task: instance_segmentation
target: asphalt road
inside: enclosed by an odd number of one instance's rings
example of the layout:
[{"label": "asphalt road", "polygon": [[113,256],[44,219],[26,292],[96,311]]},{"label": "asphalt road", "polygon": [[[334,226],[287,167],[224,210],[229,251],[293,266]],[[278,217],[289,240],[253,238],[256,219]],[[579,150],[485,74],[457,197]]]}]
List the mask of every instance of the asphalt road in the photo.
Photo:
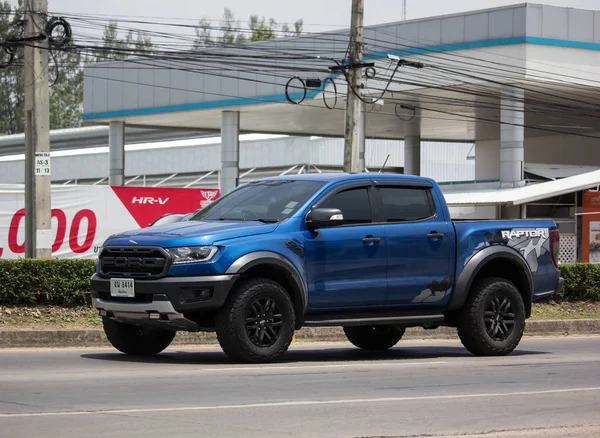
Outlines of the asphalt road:
[{"label": "asphalt road", "polygon": [[[343,345],[293,345],[284,363],[254,366],[232,364],[217,348],[173,347],[154,358],[139,360],[105,349],[0,350],[0,437],[60,436],[65,437],[125,436],[261,437],[351,437],[473,433],[520,429],[523,436],[600,436],[600,373],[600,338],[525,339],[511,356],[496,358],[477,358],[467,353],[457,341],[403,342],[386,354],[371,354]],[[582,428],[553,429],[557,427],[587,425]]]}]

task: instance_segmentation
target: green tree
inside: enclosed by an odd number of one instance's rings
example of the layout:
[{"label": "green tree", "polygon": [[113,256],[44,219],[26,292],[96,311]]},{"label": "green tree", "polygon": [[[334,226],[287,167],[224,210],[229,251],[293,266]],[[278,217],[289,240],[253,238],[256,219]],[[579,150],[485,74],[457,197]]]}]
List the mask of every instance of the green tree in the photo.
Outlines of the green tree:
[{"label": "green tree", "polygon": [[[50,87],[49,91],[50,129],[70,128],[79,126],[82,109],[83,93],[83,75],[81,55],[75,50],[72,41],[69,46],[60,48],[52,48],[49,53],[48,73]],[[15,46],[13,62],[6,68],[0,69],[0,134],[15,134],[24,132],[24,53],[23,46]],[[21,25],[23,1],[19,1],[13,10],[9,3],[5,1],[0,3],[0,43],[9,38],[18,38],[23,36],[23,29]],[[0,65],[8,60],[5,50],[0,50]]]},{"label": "green tree", "polygon": [[194,49],[204,48],[213,46],[214,42],[211,35],[211,26],[210,21],[207,17],[203,17],[199,22],[197,27],[195,28],[196,38],[194,42]]},{"label": "green tree", "polygon": [[251,15],[249,22],[249,26],[252,33],[250,40],[253,41],[261,41],[270,39],[274,39],[276,36],[276,24],[274,19],[270,19],[269,23],[267,25],[265,18],[260,19],[255,15]]},{"label": "green tree", "polygon": [[196,37],[194,41],[193,48],[198,49],[217,46],[226,46],[240,44],[247,42],[247,36],[242,32],[240,32],[240,21],[235,19],[235,15],[230,9],[226,7],[221,20],[217,29],[219,31],[214,38],[212,32],[213,27],[210,21],[206,16],[202,18],[195,29]]},{"label": "green tree", "polygon": [[221,45],[231,45],[235,43],[236,37],[236,31],[239,27],[239,21],[236,21],[234,13],[230,9],[226,7],[220,25],[222,33],[219,39]]},{"label": "green tree", "polygon": [[[293,23],[293,29],[287,24],[282,25],[279,31],[276,20],[271,18],[267,21],[265,17],[260,18],[256,15],[251,15],[249,18],[248,30],[241,29],[239,20],[237,20],[234,14],[229,8],[225,8],[224,13],[218,28],[212,27],[209,18],[203,17],[199,22],[195,30],[196,37],[194,43],[194,49],[199,49],[216,46],[236,45],[250,41],[259,41],[273,39],[278,36],[278,32],[287,37],[301,35],[303,27],[303,20],[301,19]],[[212,35],[213,30],[217,30],[216,36]]]},{"label": "green tree", "polygon": [[139,30],[135,31],[131,30],[126,34],[125,38],[120,38],[118,26],[117,22],[112,21],[105,27],[101,44],[96,51],[96,60],[100,62],[108,60],[124,60],[133,56],[150,55],[155,51],[151,38],[147,36],[144,32]]},{"label": "green tree", "polygon": [[58,51],[54,50],[51,52],[49,77],[51,85],[50,92],[50,125],[51,129],[63,129],[77,127],[81,125],[81,119],[83,99],[83,80],[82,55],[73,49],[73,43],[62,50]]},{"label": "green tree", "polygon": [[[4,46],[0,48],[0,63],[7,67],[0,69],[0,134],[11,134],[22,133],[24,130],[24,80],[22,72],[23,54],[23,48],[15,48],[12,64],[7,66],[10,57],[4,50]],[[23,29],[20,23],[22,19],[22,3],[20,0],[14,11],[6,0],[0,3],[0,42],[4,43],[6,39],[12,36],[19,37],[22,33]]]},{"label": "green tree", "polygon": [[136,55],[144,55],[148,56],[152,55],[154,51],[154,47],[151,38],[140,31],[136,31],[130,30],[127,35],[125,42],[126,48],[132,52]]},{"label": "green tree", "polygon": [[294,23],[294,30],[295,36],[299,36],[302,33],[303,29],[303,21],[304,20],[300,19],[295,22]]},{"label": "green tree", "polygon": [[96,60],[100,62],[108,60],[121,60],[127,58],[126,49],[126,44],[125,40],[120,39],[118,35],[118,23],[112,21],[105,27],[101,44],[96,51]]},{"label": "green tree", "polygon": [[282,27],[282,31],[283,35],[287,37],[292,36],[298,36],[302,33],[303,27],[303,20],[301,19],[293,23],[294,28],[292,31],[289,26],[290,25],[284,24]]}]

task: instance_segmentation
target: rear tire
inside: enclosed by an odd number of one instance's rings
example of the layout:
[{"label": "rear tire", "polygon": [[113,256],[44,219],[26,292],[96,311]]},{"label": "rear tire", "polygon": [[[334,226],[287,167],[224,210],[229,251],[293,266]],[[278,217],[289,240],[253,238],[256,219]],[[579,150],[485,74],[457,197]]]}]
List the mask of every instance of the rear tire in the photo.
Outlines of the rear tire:
[{"label": "rear tire", "polygon": [[107,317],[103,317],[103,324],[105,333],[110,343],[118,350],[129,355],[155,355],[161,352],[170,345],[175,336],[176,332],[153,329],[145,329],[138,326],[117,322]]},{"label": "rear tire", "polygon": [[387,326],[346,326],[342,328],[347,338],[352,344],[361,349],[378,351],[387,350],[397,344],[404,334],[405,329],[401,327]]},{"label": "rear tire", "polygon": [[216,330],[217,338],[224,352],[231,358],[237,361],[248,363],[265,363],[277,361],[286,353],[292,341],[295,325],[295,318],[294,307],[290,297],[280,284],[268,279],[257,278],[244,281],[237,286],[216,318]]},{"label": "rear tire", "polygon": [[525,326],[525,309],[522,297],[517,288],[512,282],[501,278],[485,278],[475,284],[472,291],[458,320],[458,333],[462,343],[468,351],[479,356],[502,356],[511,353],[518,345],[523,335]]}]

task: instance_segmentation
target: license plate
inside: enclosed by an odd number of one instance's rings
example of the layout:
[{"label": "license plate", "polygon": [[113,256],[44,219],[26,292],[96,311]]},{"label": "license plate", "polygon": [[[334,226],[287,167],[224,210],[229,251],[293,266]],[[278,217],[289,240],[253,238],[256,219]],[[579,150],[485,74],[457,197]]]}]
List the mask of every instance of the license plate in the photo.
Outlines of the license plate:
[{"label": "license plate", "polygon": [[111,296],[116,297],[124,297],[131,298],[135,296],[135,291],[134,280],[130,279],[111,279],[110,290],[111,292]]}]

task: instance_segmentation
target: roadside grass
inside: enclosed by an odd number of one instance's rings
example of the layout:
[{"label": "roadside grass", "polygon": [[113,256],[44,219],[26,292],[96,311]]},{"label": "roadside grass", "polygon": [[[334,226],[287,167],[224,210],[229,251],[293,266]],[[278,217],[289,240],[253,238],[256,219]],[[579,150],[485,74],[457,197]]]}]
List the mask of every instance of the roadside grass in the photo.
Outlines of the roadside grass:
[{"label": "roadside grass", "polygon": [[97,328],[101,328],[101,319],[98,315],[98,311],[88,306],[70,307],[46,306],[0,306],[0,330],[17,329],[76,329]]},{"label": "roadside grass", "polygon": [[[80,329],[101,328],[101,320],[95,309],[85,306],[67,308],[56,306],[0,306],[0,330],[19,329]],[[600,318],[600,302],[547,302],[543,303],[534,303],[531,319],[536,320],[571,319],[591,319]]]},{"label": "roadside grass", "polygon": [[589,301],[585,302],[556,302],[534,303],[532,309],[532,319],[537,320],[575,319],[596,319],[600,318],[600,301]]}]

